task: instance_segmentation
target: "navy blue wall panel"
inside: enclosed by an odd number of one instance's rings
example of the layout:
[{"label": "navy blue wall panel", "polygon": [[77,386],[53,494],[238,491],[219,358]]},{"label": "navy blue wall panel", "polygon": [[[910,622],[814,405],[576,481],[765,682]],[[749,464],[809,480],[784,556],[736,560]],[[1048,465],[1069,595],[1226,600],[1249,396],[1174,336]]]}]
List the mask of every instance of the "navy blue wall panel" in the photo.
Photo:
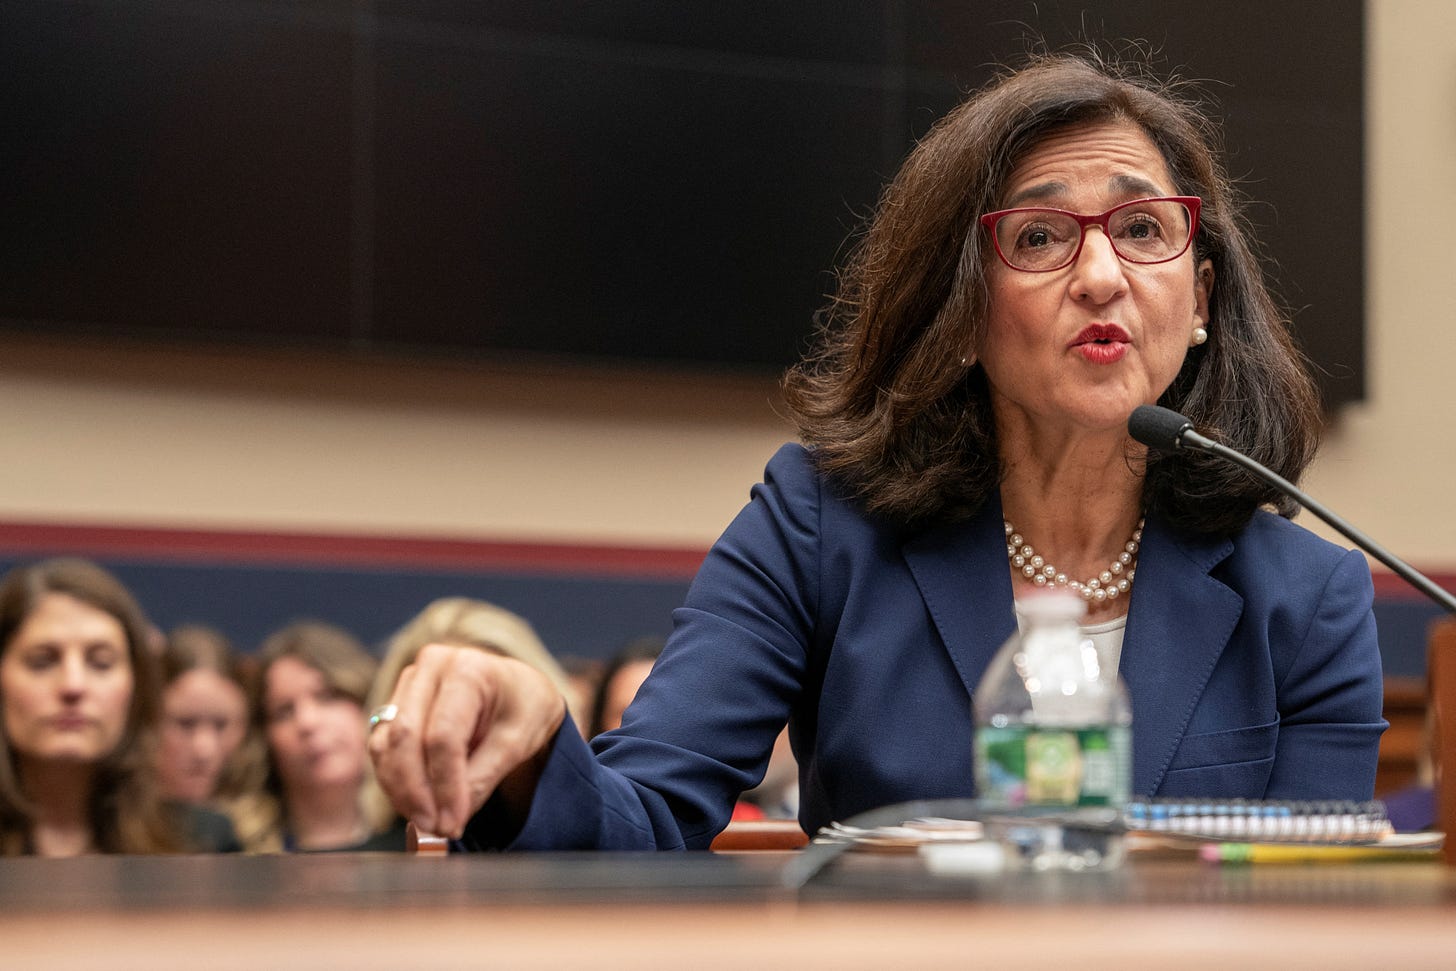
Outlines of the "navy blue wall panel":
[{"label": "navy blue wall panel", "polygon": [[[555,655],[606,658],[632,637],[665,634],[671,629],[670,614],[684,599],[689,581],[613,576],[563,575],[354,567],[174,562],[96,557],[95,561],[113,571],[134,593],[155,625],[165,630],[182,623],[204,623],[223,631],[240,650],[253,651],[268,633],[294,620],[306,618],[326,620],[348,629],[378,653],[386,639],[430,601],[440,596],[468,596],[493,602],[526,617]],[[0,568],[9,569],[23,558],[0,555]]]},{"label": "navy blue wall panel", "polygon": [[[193,562],[100,556],[93,559],[112,570],[135,593],[154,623],[165,630],[181,623],[205,623],[225,632],[241,650],[252,651],[269,632],[295,619],[314,618],[340,624],[376,650],[400,626],[433,599],[443,596],[467,596],[494,602],[527,618],[554,654],[605,659],[626,641],[641,635],[665,635],[671,630],[671,612],[682,603],[691,580],[585,572],[518,572],[500,568],[474,570],[352,566],[332,564]],[[1375,611],[1386,675],[1424,677],[1427,627],[1442,613],[1439,607],[1390,583],[1378,586]],[[2,554],[0,570],[34,558]]]}]

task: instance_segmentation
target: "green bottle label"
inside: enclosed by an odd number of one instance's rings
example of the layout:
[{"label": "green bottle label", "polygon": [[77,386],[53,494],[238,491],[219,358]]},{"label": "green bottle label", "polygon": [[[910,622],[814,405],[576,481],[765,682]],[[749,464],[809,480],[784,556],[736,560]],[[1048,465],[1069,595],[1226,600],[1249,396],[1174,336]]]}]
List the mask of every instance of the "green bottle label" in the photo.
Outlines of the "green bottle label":
[{"label": "green bottle label", "polygon": [[1130,790],[1130,751],[1128,730],[1125,726],[1067,727],[1042,727],[1019,725],[1003,727],[980,726],[975,737],[975,759],[978,794],[988,803],[1010,807],[1031,806],[1116,806],[1127,800]]}]

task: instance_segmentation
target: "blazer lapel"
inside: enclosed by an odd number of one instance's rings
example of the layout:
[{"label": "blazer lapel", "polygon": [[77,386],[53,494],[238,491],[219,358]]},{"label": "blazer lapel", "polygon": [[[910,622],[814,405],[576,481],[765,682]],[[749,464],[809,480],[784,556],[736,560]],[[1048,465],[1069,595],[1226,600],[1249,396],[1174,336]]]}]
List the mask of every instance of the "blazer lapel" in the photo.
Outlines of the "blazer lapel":
[{"label": "blazer lapel", "polygon": [[[1150,516],[1141,544],[1120,663],[1133,708],[1133,791],[1147,796],[1156,793],[1212,672],[1242,614],[1243,598],[1208,573],[1234,551],[1232,541],[1179,537]],[[936,527],[915,536],[902,545],[904,557],[968,695],[972,694],[992,657],[1016,626],[999,497],[993,497],[974,519],[949,527]]]},{"label": "blazer lapel", "polygon": [[995,653],[1016,627],[999,496],[993,496],[979,514],[971,520],[948,527],[935,527],[913,537],[902,546],[903,554],[938,631],[969,696]]},{"label": "blazer lapel", "polygon": [[1155,794],[1183,737],[1200,696],[1241,615],[1244,599],[1208,572],[1234,551],[1232,541],[1178,537],[1151,516],[1144,529],[1119,667],[1130,694],[1133,717],[1133,792],[1142,795]]}]

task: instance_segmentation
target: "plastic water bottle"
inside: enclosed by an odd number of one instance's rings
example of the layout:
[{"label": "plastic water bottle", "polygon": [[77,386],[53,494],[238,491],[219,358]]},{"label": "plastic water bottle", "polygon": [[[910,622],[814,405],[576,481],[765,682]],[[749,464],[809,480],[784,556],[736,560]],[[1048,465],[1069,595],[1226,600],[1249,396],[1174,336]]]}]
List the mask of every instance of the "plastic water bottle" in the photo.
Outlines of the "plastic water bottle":
[{"label": "plastic water bottle", "polygon": [[1121,859],[1121,839],[1116,824],[1131,792],[1131,718],[1126,689],[1116,671],[1103,664],[1091,639],[1079,627],[1087,607],[1076,594],[1053,592],[1020,601],[1023,629],[1011,636],[994,657],[972,698],[976,725],[974,758],[978,796],[989,812],[1001,818],[1001,839],[1013,839],[1032,865],[1041,868],[1091,869],[1115,866]]}]

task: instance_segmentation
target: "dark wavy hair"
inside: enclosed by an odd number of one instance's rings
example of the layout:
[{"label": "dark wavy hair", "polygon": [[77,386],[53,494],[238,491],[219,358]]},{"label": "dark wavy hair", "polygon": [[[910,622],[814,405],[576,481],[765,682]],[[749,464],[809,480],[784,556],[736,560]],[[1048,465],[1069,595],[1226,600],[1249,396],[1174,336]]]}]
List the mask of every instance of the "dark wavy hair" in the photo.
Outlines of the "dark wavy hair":
[{"label": "dark wavy hair", "polygon": [[[151,627],[132,595],[114,576],[96,564],[81,559],[59,558],[16,567],[0,579],[0,656],[8,650],[18,631],[43,599],[52,592],[68,595],[115,618],[124,629],[134,684],[123,736],[117,745],[96,767],[88,810],[95,846],[100,852],[121,853],[175,852],[186,848],[175,817],[162,802],[151,770],[160,708],[160,686]],[[35,811],[22,788],[8,738],[0,730],[0,855],[31,853],[30,832]],[[0,695],[0,715],[5,701]]]},{"label": "dark wavy hair", "polygon": [[[952,111],[919,143],[882,195],[872,219],[839,275],[837,292],[820,314],[816,348],[784,378],[787,404],[820,469],[874,515],[912,527],[966,518],[981,508],[1001,480],[996,431],[984,369],[959,362],[965,349],[983,346],[988,312],[985,273],[994,253],[977,217],[998,208],[1012,169],[1049,134],[1079,123],[1130,121],[1140,126],[1161,151],[1179,192],[1204,200],[1194,259],[1213,262],[1208,343],[1193,349],[1159,403],[1185,414],[1203,431],[1296,482],[1317,449],[1321,418],[1318,397],[1283,314],[1264,279],[1240,197],[1222,165],[1220,132],[1185,86],[1158,79],[1143,62],[1113,62],[1090,51],[1033,54],[1024,68],[1004,73]],[[1202,452],[1143,456],[1129,442],[1129,462],[1145,463],[1144,507],[1180,529],[1225,536],[1240,530],[1261,504],[1292,517],[1297,506],[1275,490]]]}]

